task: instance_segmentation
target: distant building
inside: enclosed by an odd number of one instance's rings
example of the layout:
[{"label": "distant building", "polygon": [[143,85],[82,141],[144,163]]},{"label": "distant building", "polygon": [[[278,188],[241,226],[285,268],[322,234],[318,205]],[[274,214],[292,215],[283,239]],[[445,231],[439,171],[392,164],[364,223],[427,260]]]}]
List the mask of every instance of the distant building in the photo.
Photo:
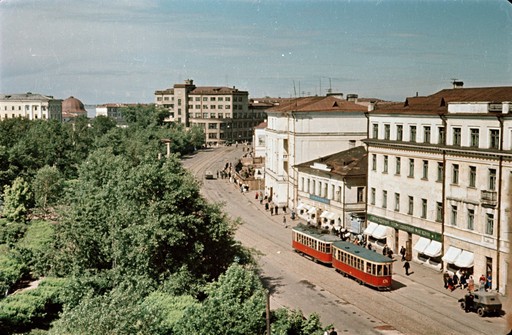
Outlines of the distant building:
[{"label": "distant building", "polygon": [[411,97],[401,103],[378,105],[369,113],[368,160],[368,188],[367,229],[364,233],[370,237],[377,228],[380,233],[371,241],[377,249],[386,244],[395,252],[405,245],[413,260],[426,266],[455,272],[459,270],[468,272],[478,278],[481,274],[492,275],[492,288],[504,292],[506,288],[508,259],[510,251],[512,172],[512,87],[462,88],[462,83],[456,83],[452,89],[445,89],[431,95]]},{"label": "distant building", "polygon": [[43,119],[53,119],[62,121],[62,99],[55,99],[51,96],[47,96],[39,94],[34,94],[29,92],[22,94],[0,94],[0,120],[11,118],[26,118],[30,120]]},{"label": "distant building", "polygon": [[264,114],[249,108],[248,92],[239,90],[234,87],[196,87],[192,80],[186,80],[184,84],[175,84],[173,88],[155,91],[155,101],[157,105],[167,108],[170,114],[167,121],[183,124],[187,127],[198,125],[204,129],[206,145],[215,145],[245,141],[251,141],[253,128],[264,120]]},{"label": "distant building", "polygon": [[70,97],[62,101],[62,117],[63,121],[67,122],[72,121],[76,118],[82,116],[87,117],[87,112],[85,108],[83,103],[78,99],[71,96]]},{"label": "distant building", "polygon": [[108,117],[114,120],[119,124],[123,124],[124,120],[122,116],[121,109],[124,108],[128,107],[130,105],[118,103],[106,103],[108,104],[104,104],[98,105],[96,107],[96,117],[99,116],[103,116]]},{"label": "distant building", "polygon": [[368,108],[353,101],[348,101],[337,96],[326,96],[306,97],[291,99],[282,99],[278,105],[267,110],[265,173],[265,183],[266,193],[271,197],[273,202],[280,206],[285,205],[293,209],[299,204],[299,194],[297,189],[299,185],[298,172],[296,166],[302,163],[362,145],[362,140],[366,138],[367,120],[366,115]]},{"label": "distant building", "polygon": [[295,210],[299,217],[311,223],[325,228],[339,230],[343,228],[354,234],[361,234],[365,220],[366,202],[367,155],[365,146],[359,146],[347,150],[296,165],[298,173],[298,202]]}]

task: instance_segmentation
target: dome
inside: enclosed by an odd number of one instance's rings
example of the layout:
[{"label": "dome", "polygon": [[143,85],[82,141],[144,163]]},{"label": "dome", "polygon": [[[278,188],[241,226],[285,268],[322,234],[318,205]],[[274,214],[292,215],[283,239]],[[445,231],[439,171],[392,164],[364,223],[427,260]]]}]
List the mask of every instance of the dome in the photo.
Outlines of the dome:
[{"label": "dome", "polygon": [[87,111],[85,110],[84,105],[79,99],[77,99],[72,96],[70,96],[70,97],[62,101],[62,113],[64,118],[67,117],[75,117],[83,115],[87,115]]}]

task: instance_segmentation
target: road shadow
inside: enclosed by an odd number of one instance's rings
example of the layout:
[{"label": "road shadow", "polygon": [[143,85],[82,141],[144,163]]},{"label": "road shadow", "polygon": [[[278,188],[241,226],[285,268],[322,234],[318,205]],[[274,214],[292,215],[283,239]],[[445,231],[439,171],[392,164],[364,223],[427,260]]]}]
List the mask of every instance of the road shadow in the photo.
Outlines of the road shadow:
[{"label": "road shadow", "polygon": [[262,282],[264,287],[268,290],[270,295],[274,294],[279,292],[279,288],[284,286],[282,283],[282,277],[261,276],[260,274],[260,278]]},{"label": "road shadow", "polygon": [[396,280],[397,279],[392,279],[392,282],[391,287],[389,291],[394,291],[407,287],[407,285],[406,285],[401,282]]}]

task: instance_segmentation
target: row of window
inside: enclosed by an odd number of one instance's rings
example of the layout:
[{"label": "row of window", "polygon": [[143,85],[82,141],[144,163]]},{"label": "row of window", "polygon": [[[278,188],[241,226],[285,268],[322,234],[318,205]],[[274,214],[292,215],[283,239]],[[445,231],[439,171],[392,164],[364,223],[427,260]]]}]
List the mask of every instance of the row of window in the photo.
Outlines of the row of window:
[{"label": "row of window", "polygon": [[331,252],[331,243],[326,243],[313,238],[309,236],[304,234],[298,233],[294,231],[293,234],[294,241],[318,251],[330,254]]},{"label": "row of window", "polygon": [[[0,113],[0,119],[19,118],[24,118],[29,119],[29,115],[18,114],[12,113],[10,118],[8,113]],[[42,119],[46,119],[46,115],[42,113],[41,118]],[[37,114],[33,115],[34,119],[38,119],[39,118]]]},{"label": "row of window", "polygon": [[[231,97],[227,97],[203,96],[202,97],[196,96],[195,97],[189,96],[187,101],[191,102],[192,101],[220,101],[218,102],[227,101],[227,102],[231,101]],[[157,101],[175,101],[174,96],[164,96],[163,98],[161,97],[157,97]],[[237,101],[241,102],[243,101],[243,97],[235,97],[237,96],[233,97],[233,101]],[[179,102],[177,103],[181,104],[182,99],[180,98],[176,100]]]},{"label": "row of window", "polygon": [[[25,110],[28,111],[30,110],[30,107],[32,107],[32,110],[36,111],[40,108],[39,107],[38,105],[34,105],[30,106],[31,105],[25,105]],[[41,106],[41,110],[44,111],[46,111],[46,106]],[[14,105],[12,105],[10,109],[12,111],[16,110]],[[20,111],[22,110],[22,106],[20,105],[19,104],[17,110]],[[4,105],[4,111],[6,111],[8,110],[8,106],[6,105]]]},{"label": "row of window", "polygon": [[[488,168],[488,190],[494,191],[496,188],[497,178],[496,169],[492,168]],[[477,175],[477,166],[468,166],[468,187],[476,187]],[[452,169],[451,172],[451,184],[459,185],[460,165],[458,164],[451,164]],[[429,160],[421,160],[422,171],[421,179],[425,180],[429,179]],[[415,159],[409,157],[408,162],[408,167],[407,176],[414,179],[415,173]],[[443,174],[444,164],[441,162],[437,162],[436,177],[437,182],[443,182]],[[401,175],[402,165],[402,157],[395,157],[395,164],[394,175]],[[383,162],[382,173],[387,174],[389,169],[389,155],[383,155]],[[371,167],[372,171],[377,171],[377,155],[372,153],[372,165]]]},{"label": "row of window", "polygon": [[[485,221],[485,234],[493,235],[494,231],[494,215],[486,212]],[[475,210],[467,208],[466,227],[467,230],[474,230],[475,216]],[[431,219],[428,214],[428,200],[423,198],[421,200],[420,213],[420,217],[424,219]],[[453,226],[457,226],[458,214],[458,205],[451,205],[450,212],[450,224]],[[443,206],[441,202],[436,202],[435,219],[438,222],[442,222],[443,214]],[[414,205],[415,201],[413,196],[407,196],[407,215],[414,215]],[[400,212],[401,208],[401,195],[398,193],[394,193],[394,211]],[[388,198],[388,192],[384,189],[382,192],[382,208],[387,208]],[[376,203],[376,189],[371,187],[370,194],[370,203],[375,206]]]},{"label": "row of window", "polygon": [[[476,128],[469,128],[469,137],[468,146],[476,148],[480,147],[480,129]],[[500,134],[499,129],[489,129],[489,142],[488,147],[492,149],[499,149]],[[458,127],[452,127],[452,141],[451,145],[456,146],[462,146],[462,128]],[[423,136],[422,143],[432,143],[432,131],[431,126],[423,126]],[[395,141],[404,141],[404,132],[403,125],[396,125]],[[411,125],[409,128],[409,142],[417,142],[417,126]],[[437,127],[438,133],[437,140],[437,144],[445,144],[445,127]],[[385,124],[383,138],[385,140],[391,140],[391,124]],[[379,124],[372,124],[372,138],[379,139]]]},{"label": "row of window", "polygon": [[[300,188],[299,190],[319,197],[324,198],[338,202],[341,201],[341,191],[342,187],[337,185],[331,184],[327,182],[318,181],[314,179],[310,178],[301,177]],[[357,202],[360,203],[364,202],[364,187],[357,187]]]},{"label": "row of window", "polygon": [[[377,264],[371,263],[360,258],[356,257],[337,248],[334,249],[333,257],[337,260],[353,268],[357,269],[361,271],[365,271],[370,274],[378,276],[387,276],[391,275],[392,271],[391,264]],[[364,268],[366,264],[366,269]]]}]

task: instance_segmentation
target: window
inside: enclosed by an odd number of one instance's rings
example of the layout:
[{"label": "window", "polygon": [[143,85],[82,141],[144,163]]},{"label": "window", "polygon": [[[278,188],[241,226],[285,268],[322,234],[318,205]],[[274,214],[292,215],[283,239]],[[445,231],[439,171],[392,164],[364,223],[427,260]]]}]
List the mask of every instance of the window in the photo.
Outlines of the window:
[{"label": "window", "polygon": [[467,224],[467,229],[472,230],[474,230],[474,216],[475,214],[473,209],[468,209]]},{"label": "window", "polygon": [[442,144],[441,145],[445,144],[445,128],[443,127],[438,127],[438,144]]},{"label": "window", "polygon": [[376,189],[375,188],[371,188],[370,197],[370,199],[371,205],[375,205],[376,191]]},{"label": "window", "polygon": [[387,124],[385,125],[384,126],[384,139],[386,140],[390,140],[390,126],[391,125]]},{"label": "window", "polygon": [[452,205],[451,208],[451,218],[450,222],[452,226],[456,226],[457,224],[457,207],[456,205]]},{"label": "window", "polygon": [[384,155],[383,169],[383,173],[388,173],[388,156],[386,155]]},{"label": "window", "polygon": [[217,124],[215,123],[208,123],[208,129],[217,129]]},{"label": "window", "polygon": [[364,187],[358,187],[357,190],[357,202],[360,203],[364,202]]},{"label": "window", "polygon": [[486,217],[486,229],[485,233],[489,235],[493,235],[494,229],[494,215],[492,214],[487,214]]},{"label": "window", "polygon": [[479,129],[470,128],[470,146],[478,148],[479,146]]},{"label": "window", "polygon": [[403,125],[397,125],[397,136],[396,140],[398,141],[402,141],[403,139]]},{"label": "window", "polygon": [[374,139],[378,139],[378,124],[373,124],[373,137]]},{"label": "window", "polygon": [[428,160],[423,160],[422,171],[423,172],[422,179],[423,179],[427,180],[428,178]]},{"label": "window", "polygon": [[489,169],[489,190],[494,191],[496,190],[496,169]]},{"label": "window", "polygon": [[398,212],[400,209],[400,195],[399,193],[395,193],[395,206],[394,210]]},{"label": "window", "polygon": [[226,101],[231,101],[231,98],[230,97],[226,97],[225,100]]},{"label": "window", "polygon": [[431,141],[431,127],[429,126],[424,126],[424,143],[430,143]]},{"label": "window", "polygon": [[436,202],[436,221],[438,222],[442,222],[443,214],[443,207],[442,202]]},{"label": "window", "polygon": [[413,215],[414,209],[414,198],[412,196],[408,196],[408,213],[409,215]]},{"label": "window", "polygon": [[408,177],[414,177],[414,159],[409,159],[409,173]]},{"label": "window", "polygon": [[452,184],[458,184],[459,182],[459,165],[457,164],[453,164],[452,167]]},{"label": "window", "polygon": [[382,208],[387,208],[387,191],[385,190],[383,190],[382,206]]},{"label": "window", "polygon": [[376,154],[372,154],[372,170],[375,171],[377,170],[377,159]]},{"label": "window", "polygon": [[421,218],[427,218],[427,199],[422,199],[421,216]]},{"label": "window", "polygon": [[216,105],[210,105],[210,109],[216,109]]},{"label": "window", "polygon": [[490,132],[490,140],[489,147],[492,149],[499,149],[499,130],[491,129]]},{"label": "window", "polygon": [[416,142],[416,126],[410,126],[410,142]]},{"label": "window", "polygon": [[469,175],[469,187],[475,187],[476,183],[476,167],[474,166],[470,166]]},{"label": "window", "polygon": [[200,97],[195,97],[194,101],[195,100],[196,101],[200,101]]},{"label": "window", "polygon": [[210,97],[210,101],[216,101],[216,97]]},{"label": "window", "polygon": [[442,182],[443,180],[443,176],[444,164],[439,162],[438,161],[437,168],[437,182]]},{"label": "window", "polygon": [[181,106],[182,104],[182,100],[180,99],[178,99],[178,106]]},{"label": "window", "polygon": [[401,159],[400,157],[396,157],[395,160],[395,173],[396,175],[400,175],[401,169]]},{"label": "window", "polygon": [[218,101],[224,101],[223,97],[218,97]]},{"label": "window", "polygon": [[461,146],[461,128],[453,128],[453,143],[451,143],[455,146]]},{"label": "window", "polygon": [[204,101],[208,101],[208,97],[203,97],[202,101],[203,100]]}]

